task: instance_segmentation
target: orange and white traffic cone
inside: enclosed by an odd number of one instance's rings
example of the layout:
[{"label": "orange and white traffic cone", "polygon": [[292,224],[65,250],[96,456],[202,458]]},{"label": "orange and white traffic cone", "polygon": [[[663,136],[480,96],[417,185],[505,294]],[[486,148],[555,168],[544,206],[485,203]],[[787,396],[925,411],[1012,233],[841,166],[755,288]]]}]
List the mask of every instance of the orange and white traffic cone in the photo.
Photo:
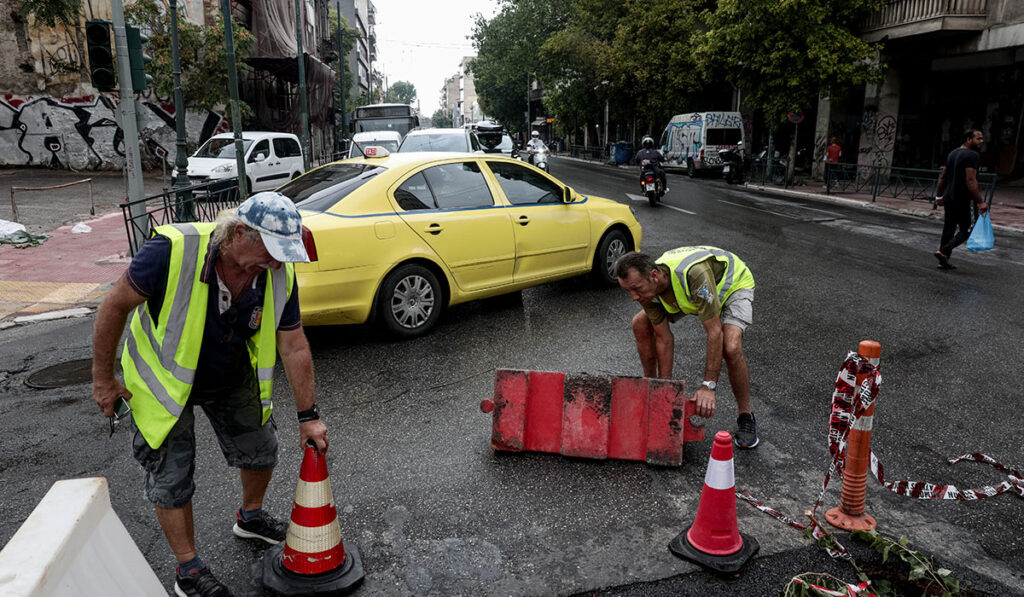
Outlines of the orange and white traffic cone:
[{"label": "orange and white traffic cone", "polygon": [[358,552],[351,545],[347,551],[342,540],[327,469],[326,457],[317,453],[314,446],[307,444],[300,472],[290,523],[285,540],[264,553],[262,582],[265,588],[279,595],[340,595],[348,593],[362,581],[364,574]]},{"label": "orange and white traffic cone", "polygon": [[[846,461],[842,479],[842,486],[840,506],[826,511],[825,518],[831,525],[848,531],[866,531],[876,528],[876,520],[866,513],[866,490],[871,451],[870,445],[875,407],[874,401],[855,422],[849,433]],[[866,340],[859,343],[858,354],[877,366],[880,359],[881,348],[879,343],[871,340]],[[856,387],[859,388],[868,374],[856,374]]]},{"label": "orange and white traffic cone", "polygon": [[715,437],[695,520],[689,529],[679,534],[669,545],[670,550],[679,557],[690,560],[719,572],[737,572],[759,549],[759,544],[754,538],[740,533],[738,529],[733,461],[733,445],[731,433],[719,430]]}]

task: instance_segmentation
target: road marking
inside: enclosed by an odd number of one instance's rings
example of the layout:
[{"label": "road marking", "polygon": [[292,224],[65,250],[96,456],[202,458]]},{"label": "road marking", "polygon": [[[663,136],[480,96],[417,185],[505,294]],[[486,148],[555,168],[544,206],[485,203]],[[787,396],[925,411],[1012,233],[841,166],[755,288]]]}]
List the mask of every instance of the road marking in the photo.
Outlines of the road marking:
[{"label": "road marking", "polygon": [[792,219],[800,219],[799,217],[780,213],[769,210],[759,208],[737,203],[722,200],[718,200],[722,203],[728,204],[749,209],[763,212],[778,216],[784,217]]},{"label": "road marking", "polygon": [[[662,202],[660,205],[673,210],[692,215],[697,215],[697,213],[692,211],[672,206]],[[648,202],[648,199],[644,196],[629,193],[625,193],[628,198],[633,201],[642,202]]]}]

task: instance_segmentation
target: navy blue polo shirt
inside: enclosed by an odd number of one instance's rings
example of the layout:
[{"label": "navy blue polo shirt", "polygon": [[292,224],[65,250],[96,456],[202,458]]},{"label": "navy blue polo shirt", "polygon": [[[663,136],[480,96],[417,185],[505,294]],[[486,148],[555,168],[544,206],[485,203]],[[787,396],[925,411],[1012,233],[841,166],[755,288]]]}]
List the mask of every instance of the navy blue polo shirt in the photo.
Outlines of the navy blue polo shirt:
[{"label": "navy blue polo shirt", "polygon": [[[234,387],[253,373],[246,344],[259,328],[264,300],[267,272],[260,273],[254,286],[248,286],[223,314],[219,313],[218,302],[219,289],[214,264],[220,248],[210,242],[200,275],[201,281],[211,286],[207,305],[206,322],[193,386],[206,392]],[[146,298],[154,321],[158,318],[167,286],[171,246],[170,239],[156,234],[141,247],[128,268],[127,280],[134,290]],[[285,331],[300,328],[301,320],[298,299],[298,289],[296,284],[284,308],[278,329]]]}]

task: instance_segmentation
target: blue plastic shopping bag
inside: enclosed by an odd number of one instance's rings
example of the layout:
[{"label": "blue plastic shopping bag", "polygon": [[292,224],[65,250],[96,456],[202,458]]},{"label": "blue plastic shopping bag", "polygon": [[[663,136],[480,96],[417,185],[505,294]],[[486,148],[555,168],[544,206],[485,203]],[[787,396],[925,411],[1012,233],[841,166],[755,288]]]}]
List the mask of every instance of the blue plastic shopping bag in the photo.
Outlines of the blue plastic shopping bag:
[{"label": "blue plastic shopping bag", "polygon": [[988,211],[979,216],[967,241],[967,249],[974,251],[981,251],[993,249],[994,244],[994,236],[990,217]]}]

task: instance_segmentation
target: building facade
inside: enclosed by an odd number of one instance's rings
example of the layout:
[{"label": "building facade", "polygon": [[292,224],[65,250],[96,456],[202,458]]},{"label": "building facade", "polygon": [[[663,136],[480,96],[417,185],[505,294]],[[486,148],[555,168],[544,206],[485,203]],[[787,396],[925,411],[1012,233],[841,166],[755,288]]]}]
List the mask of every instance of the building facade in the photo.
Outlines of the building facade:
[{"label": "building facade", "polygon": [[986,141],[981,150],[983,172],[995,172],[1003,183],[1024,179],[1024,151],[1020,150],[1024,137],[1024,3],[1019,0],[891,0],[864,24],[861,37],[884,47],[880,59],[886,66],[884,82],[837,97],[821,97],[818,106],[814,142],[818,164],[828,138],[838,138],[844,148],[844,161],[868,165],[935,169],[941,167],[949,151],[960,145],[963,131],[970,128],[981,129]]},{"label": "building facade", "polygon": [[[18,14],[19,0],[0,0],[0,49],[7,57],[0,66],[0,165],[37,166],[83,170],[117,170],[124,167],[124,141],[117,108],[120,94],[97,91],[90,81],[84,23],[90,20],[111,20],[110,3],[105,0],[83,0],[78,25],[48,27]],[[232,17],[254,33],[258,43],[239,73],[239,95],[253,110],[253,116],[242,124],[246,129],[300,132],[295,0],[235,0],[231,3]],[[318,57],[331,44],[327,21],[327,0],[303,0],[303,48],[309,104],[310,135],[314,161],[322,154],[328,155],[333,144],[333,127],[327,126],[331,113],[331,85],[335,72]],[[173,97],[160,97],[153,86],[136,95],[139,133],[144,165],[173,168],[176,137]],[[208,111],[187,111],[186,136],[190,145],[201,143],[214,134],[231,130],[225,108]],[[219,0],[178,0],[179,21],[207,27],[215,26],[221,9]],[[228,91],[225,86],[224,97],[227,104]]]}]

